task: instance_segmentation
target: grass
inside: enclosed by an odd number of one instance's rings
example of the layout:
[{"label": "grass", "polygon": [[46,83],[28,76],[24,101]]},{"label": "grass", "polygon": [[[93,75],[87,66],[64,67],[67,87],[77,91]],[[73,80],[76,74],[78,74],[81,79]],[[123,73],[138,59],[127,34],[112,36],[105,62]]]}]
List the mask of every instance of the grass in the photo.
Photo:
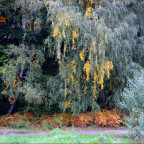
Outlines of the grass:
[{"label": "grass", "polygon": [[0,135],[0,143],[137,143],[127,137],[127,135],[124,135],[108,134],[103,135],[99,134],[76,134],[73,132],[65,132],[61,130],[57,129],[53,129],[50,134],[44,135]]},{"label": "grass", "polygon": [[[24,132],[27,131],[25,132],[30,131],[41,132],[50,131],[50,129],[46,128],[45,129],[41,128],[32,128],[34,127],[24,128],[25,127],[19,128],[5,127],[0,127],[0,131],[20,131]],[[75,127],[76,132],[77,131],[81,130],[79,131],[86,130],[104,130],[115,129],[113,130],[117,129],[117,128],[107,127],[103,127],[89,126],[90,127],[85,127],[83,128],[79,127]],[[59,129],[66,131],[71,131],[72,129],[72,127],[63,126]],[[127,130],[127,127],[123,126],[119,127],[118,128],[120,130]]]}]

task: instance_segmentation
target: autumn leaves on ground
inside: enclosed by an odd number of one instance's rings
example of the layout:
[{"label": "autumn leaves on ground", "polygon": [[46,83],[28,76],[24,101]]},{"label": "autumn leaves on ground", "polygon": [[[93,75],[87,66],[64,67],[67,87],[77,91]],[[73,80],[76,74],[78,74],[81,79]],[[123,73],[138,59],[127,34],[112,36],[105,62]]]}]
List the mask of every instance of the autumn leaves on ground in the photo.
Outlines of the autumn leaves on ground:
[{"label": "autumn leaves on ground", "polygon": [[114,127],[118,127],[123,125],[123,120],[124,116],[123,115],[118,113],[114,110],[108,110],[104,109],[95,114],[87,113],[83,113],[74,117],[73,118],[72,114],[66,114],[66,113],[50,115],[41,115],[39,118],[34,115],[34,112],[25,112],[24,114],[20,114],[16,113],[12,115],[8,116],[2,116],[0,119],[0,126],[3,127],[11,127],[15,128],[22,127],[33,127],[35,128],[46,127],[51,129],[60,127],[65,126],[85,127],[87,127],[93,125],[97,126],[98,127],[105,127],[109,126]]}]

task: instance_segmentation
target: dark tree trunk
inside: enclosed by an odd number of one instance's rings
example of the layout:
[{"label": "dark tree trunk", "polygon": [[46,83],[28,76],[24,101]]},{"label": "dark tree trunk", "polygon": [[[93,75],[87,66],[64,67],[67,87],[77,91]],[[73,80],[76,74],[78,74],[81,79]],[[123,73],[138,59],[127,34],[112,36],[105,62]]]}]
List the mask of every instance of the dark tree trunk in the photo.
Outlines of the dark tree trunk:
[{"label": "dark tree trunk", "polygon": [[[19,91],[16,96],[16,98],[14,102],[11,106],[7,114],[10,115],[12,112],[14,108],[14,106],[19,97]],[[21,71],[19,75],[20,75],[20,80],[22,80],[23,76],[23,69],[21,67]]]},{"label": "dark tree trunk", "polygon": [[10,115],[12,112],[14,108],[14,106],[19,97],[19,92],[14,102],[11,106],[7,114],[8,115]]},{"label": "dark tree trunk", "polygon": [[[24,40],[25,42],[25,36],[26,32],[25,34],[26,28],[26,22],[23,26],[24,36],[23,34],[22,43],[23,43],[22,48],[22,58],[23,56],[23,55],[25,47]],[[16,98],[14,102],[10,107],[9,111],[8,111],[7,115],[10,115],[12,112],[14,108],[14,106],[19,97],[19,91],[16,95]],[[21,66],[21,70],[19,74],[20,78],[21,82],[22,81],[23,75],[23,71],[24,71],[22,67],[22,64]]]}]

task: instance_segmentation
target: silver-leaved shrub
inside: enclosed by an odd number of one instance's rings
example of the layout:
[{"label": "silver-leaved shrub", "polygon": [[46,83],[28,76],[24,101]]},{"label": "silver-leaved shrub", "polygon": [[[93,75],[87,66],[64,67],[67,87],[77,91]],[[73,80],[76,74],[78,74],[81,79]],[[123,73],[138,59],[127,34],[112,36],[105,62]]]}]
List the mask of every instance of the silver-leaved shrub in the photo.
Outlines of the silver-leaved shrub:
[{"label": "silver-leaved shrub", "polygon": [[130,136],[134,136],[137,139],[144,139],[144,73],[142,72],[143,73],[139,73],[135,74],[134,79],[129,79],[128,82],[127,86],[126,86],[121,94],[122,99],[120,100],[119,105],[122,111],[124,111],[130,114],[130,118],[127,118],[126,126],[128,127]]}]

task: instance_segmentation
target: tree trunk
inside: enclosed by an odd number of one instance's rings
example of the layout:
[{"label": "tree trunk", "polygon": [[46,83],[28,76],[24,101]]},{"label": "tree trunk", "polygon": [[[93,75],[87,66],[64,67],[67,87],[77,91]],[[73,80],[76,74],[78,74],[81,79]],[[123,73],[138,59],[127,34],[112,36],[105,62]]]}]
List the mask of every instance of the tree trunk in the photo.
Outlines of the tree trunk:
[{"label": "tree trunk", "polygon": [[14,106],[19,97],[19,92],[14,102],[11,106],[7,114],[8,115],[10,115],[12,112],[14,108]]},{"label": "tree trunk", "polygon": [[[21,43],[23,43],[22,48],[22,57],[23,59],[23,55],[25,47],[24,40],[25,42],[25,38],[26,32],[25,34],[26,28],[26,24],[27,23],[23,24],[22,28],[23,26],[24,35],[22,39],[23,42]],[[12,112],[14,108],[14,106],[19,97],[19,93],[18,91],[16,98],[14,102],[10,107],[9,111],[8,111],[7,115],[10,115]],[[21,82],[22,81],[23,75],[23,71],[24,71],[21,63],[21,70],[19,74],[20,78]]]}]

